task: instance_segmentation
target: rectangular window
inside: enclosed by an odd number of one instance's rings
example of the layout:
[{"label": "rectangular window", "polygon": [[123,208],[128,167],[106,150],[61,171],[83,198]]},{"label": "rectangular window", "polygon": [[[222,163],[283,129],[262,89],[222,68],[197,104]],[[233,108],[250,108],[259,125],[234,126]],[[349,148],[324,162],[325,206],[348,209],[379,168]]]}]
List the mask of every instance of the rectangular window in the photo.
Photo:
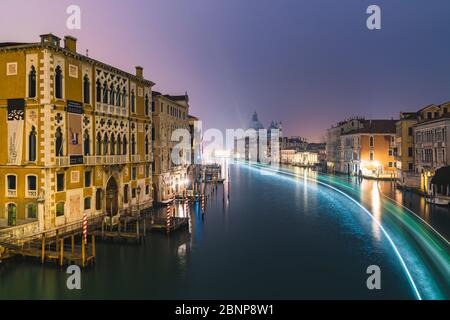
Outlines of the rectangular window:
[{"label": "rectangular window", "polygon": [[63,202],[61,202],[56,205],[56,215],[57,217],[64,216],[65,203]]},{"label": "rectangular window", "polygon": [[389,162],[389,167],[392,167],[393,165],[393,163],[391,162]]},{"label": "rectangular window", "polygon": [[65,174],[63,173],[58,173],[57,176],[57,192],[61,192],[64,191],[65,187]]},{"label": "rectangular window", "polygon": [[372,152],[374,151],[370,152],[370,161],[374,161],[374,152]]},{"label": "rectangular window", "polygon": [[136,167],[132,167],[132,180],[136,180],[137,178],[137,169]]},{"label": "rectangular window", "polygon": [[372,135],[369,140],[370,147],[374,147],[374,138]]},{"label": "rectangular window", "polygon": [[411,173],[413,170],[413,163],[408,163],[408,169]]},{"label": "rectangular window", "polygon": [[91,171],[85,171],[85,188],[87,188],[91,187],[91,179],[92,175]]},{"label": "rectangular window", "polygon": [[29,191],[36,191],[37,189],[37,180],[36,176],[28,176],[27,179],[27,186]]},{"label": "rectangular window", "polygon": [[150,189],[149,185],[146,185],[145,190],[146,195],[149,195],[150,191]]},{"label": "rectangular window", "polygon": [[84,199],[84,210],[90,210],[91,208],[91,197],[88,197]]},{"label": "rectangular window", "polygon": [[413,136],[413,129],[414,128],[410,127],[408,129],[408,134],[409,136]]},{"label": "rectangular window", "polygon": [[16,176],[12,175],[11,175],[7,176],[8,191],[9,190],[16,190]]},{"label": "rectangular window", "polygon": [[36,219],[37,217],[37,205],[35,204],[29,204],[27,208],[27,215],[28,219]]},{"label": "rectangular window", "polygon": [[413,155],[413,149],[414,148],[410,147],[408,149],[408,157],[412,157]]},{"label": "rectangular window", "polygon": [[132,198],[135,199],[136,197],[136,188],[133,188],[132,191]]}]

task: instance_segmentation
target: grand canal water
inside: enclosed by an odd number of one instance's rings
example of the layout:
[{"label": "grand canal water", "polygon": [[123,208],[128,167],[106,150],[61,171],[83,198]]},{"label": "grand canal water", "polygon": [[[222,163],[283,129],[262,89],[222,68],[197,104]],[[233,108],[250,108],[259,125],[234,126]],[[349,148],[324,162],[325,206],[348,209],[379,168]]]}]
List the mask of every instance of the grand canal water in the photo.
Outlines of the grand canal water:
[{"label": "grand canal water", "polygon": [[[416,255],[407,237],[389,239],[385,229],[357,203],[367,204],[375,215],[384,215],[383,202],[374,194],[361,191],[349,181],[347,193],[358,201],[353,201],[338,190],[345,189],[345,182],[324,176],[322,184],[313,173],[288,170],[284,175],[244,165],[232,164],[230,168],[230,188],[222,187],[210,198],[204,219],[197,204],[192,207],[192,232],[180,232],[169,237],[161,234],[148,235],[144,246],[136,246],[105,243],[97,245],[97,264],[82,273],[82,291],[69,291],[66,287],[67,276],[62,269],[28,261],[9,262],[0,269],[0,298],[7,299],[120,299],[311,299],[315,298],[340,299],[354,298],[363,299],[416,299],[417,295],[411,282],[411,276],[424,298],[445,298],[448,286],[436,287],[432,280],[430,285],[426,280],[434,275],[427,268],[435,268],[431,260],[424,266]],[[381,269],[382,289],[373,291],[366,289],[366,268],[371,265],[378,265]],[[392,240],[401,247],[410,275],[406,273]],[[335,183],[336,191],[323,183]],[[443,270],[436,270],[437,282]],[[396,228],[393,222],[389,232]]]}]

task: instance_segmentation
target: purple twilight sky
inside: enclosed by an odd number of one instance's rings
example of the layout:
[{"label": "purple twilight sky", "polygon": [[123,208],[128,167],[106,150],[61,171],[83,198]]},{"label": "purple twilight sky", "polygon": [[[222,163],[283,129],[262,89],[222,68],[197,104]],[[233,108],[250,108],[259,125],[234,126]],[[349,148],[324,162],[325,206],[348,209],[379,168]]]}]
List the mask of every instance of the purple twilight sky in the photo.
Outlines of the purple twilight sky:
[{"label": "purple twilight sky", "polygon": [[[220,129],[246,127],[255,109],[266,127],[273,120],[282,120],[286,135],[300,135],[319,142],[327,127],[347,117],[357,115],[373,118],[397,118],[400,111],[415,111],[428,104],[450,101],[450,1],[446,0],[340,0],[127,0],[98,0],[94,1],[74,0],[2,0],[0,4],[0,41],[15,41],[36,42],[40,34],[52,32],[61,37],[68,34],[78,37],[79,52],[84,53],[88,47],[90,56],[133,73],[135,65],[143,65],[146,78],[157,83],[155,89],[165,93],[178,94],[188,90],[191,98],[191,113],[200,117],[204,122],[204,127]],[[366,27],[366,8],[373,3],[382,8],[382,31],[369,31]],[[82,12],[82,29],[74,31],[66,28],[66,8],[72,4],[80,5]]]}]

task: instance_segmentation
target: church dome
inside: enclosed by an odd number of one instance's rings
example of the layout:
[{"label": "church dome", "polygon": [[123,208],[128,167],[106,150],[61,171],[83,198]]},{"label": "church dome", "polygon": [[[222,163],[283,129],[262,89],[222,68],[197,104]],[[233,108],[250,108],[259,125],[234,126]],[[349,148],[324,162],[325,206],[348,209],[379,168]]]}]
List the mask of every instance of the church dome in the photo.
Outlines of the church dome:
[{"label": "church dome", "polygon": [[252,129],[257,130],[264,129],[264,127],[260,121],[259,121],[257,113],[255,112],[249,125],[249,129]]}]

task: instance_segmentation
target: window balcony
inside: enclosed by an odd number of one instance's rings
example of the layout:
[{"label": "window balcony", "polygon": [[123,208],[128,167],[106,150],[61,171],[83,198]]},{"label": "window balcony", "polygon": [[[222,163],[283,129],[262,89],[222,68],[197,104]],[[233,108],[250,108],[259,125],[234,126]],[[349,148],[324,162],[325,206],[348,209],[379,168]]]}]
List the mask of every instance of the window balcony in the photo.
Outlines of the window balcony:
[{"label": "window balcony", "polygon": [[102,104],[102,112],[107,113],[108,113],[109,109],[107,104]]},{"label": "window balcony", "polygon": [[8,189],[7,192],[7,197],[13,198],[17,197],[17,190]]},{"label": "window balcony", "polygon": [[122,116],[127,116],[127,112],[126,108],[122,108],[121,112],[122,114]]},{"label": "window balcony", "polygon": [[120,116],[122,111],[121,109],[123,108],[120,107],[115,107],[115,115]]},{"label": "window balcony", "polygon": [[113,105],[109,105],[109,113],[111,114],[115,114],[115,107]]},{"label": "window balcony", "polygon": [[65,167],[69,166],[70,162],[70,158],[68,157],[56,157],[56,166],[61,167]]},{"label": "window balcony", "polygon": [[38,197],[38,193],[37,190],[28,190],[27,193],[27,198],[36,198]]}]

